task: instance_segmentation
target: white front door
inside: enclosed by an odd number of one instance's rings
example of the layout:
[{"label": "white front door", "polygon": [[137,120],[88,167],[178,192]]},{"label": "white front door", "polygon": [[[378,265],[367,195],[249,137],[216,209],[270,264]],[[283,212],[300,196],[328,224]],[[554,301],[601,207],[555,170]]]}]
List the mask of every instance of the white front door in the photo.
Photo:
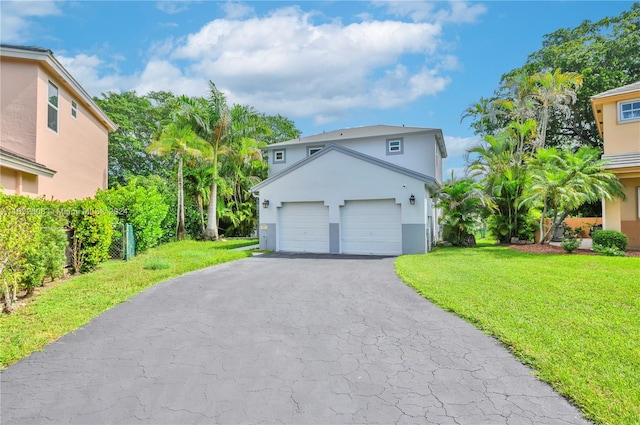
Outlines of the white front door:
[{"label": "white front door", "polygon": [[279,210],[279,242],[278,251],[321,253],[329,253],[329,208],[325,206],[323,202],[295,202],[293,203],[284,203]]},{"label": "white front door", "polygon": [[402,255],[402,241],[401,208],[392,198],[382,200],[369,200],[347,201],[341,209],[341,252],[347,254],[394,255]]}]

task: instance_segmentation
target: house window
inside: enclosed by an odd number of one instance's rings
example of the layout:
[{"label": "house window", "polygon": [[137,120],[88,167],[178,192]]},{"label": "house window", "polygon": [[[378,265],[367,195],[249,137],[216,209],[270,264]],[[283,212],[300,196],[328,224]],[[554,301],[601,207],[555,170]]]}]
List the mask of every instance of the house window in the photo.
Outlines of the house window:
[{"label": "house window", "polygon": [[398,154],[402,154],[403,152],[403,140],[404,139],[401,138],[397,139],[387,139],[387,155]]},{"label": "house window", "polygon": [[632,121],[640,120],[640,99],[634,99],[634,100],[622,102],[618,102],[619,114],[619,122]]},{"label": "house window", "polygon": [[286,161],[286,152],[283,148],[282,150],[274,150],[273,153],[273,163],[285,163]]},{"label": "house window", "polygon": [[307,149],[308,155],[306,156],[310,156],[318,152],[324,148],[324,146],[314,146],[312,147],[308,147]]},{"label": "house window", "polygon": [[637,214],[639,221],[640,219],[640,187],[637,187]]},{"label": "house window", "polygon": [[71,114],[74,119],[77,119],[77,103],[74,101],[72,101],[71,104]]},{"label": "house window", "polygon": [[58,131],[58,88],[49,80],[48,89],[48,107],[47,124],[49,128],[57,133]]}]

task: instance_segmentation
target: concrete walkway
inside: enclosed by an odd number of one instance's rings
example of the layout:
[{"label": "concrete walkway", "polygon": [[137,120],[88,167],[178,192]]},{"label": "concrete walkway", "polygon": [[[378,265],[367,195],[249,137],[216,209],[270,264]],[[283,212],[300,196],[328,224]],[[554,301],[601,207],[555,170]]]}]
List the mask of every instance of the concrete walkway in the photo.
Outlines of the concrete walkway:
[{"label": "concrete walkway", "polygon": [[362,258],[265,255],[206,269],[162,283],[107,312],[83,328],[1,372],[1,424],[101,424],[110,423],[187,424],[240,423],[495,424],[585,424],[578,410],[540,381],[499,344],[460,319],[433,306],[403,284],[394,273],[393,258]]}]

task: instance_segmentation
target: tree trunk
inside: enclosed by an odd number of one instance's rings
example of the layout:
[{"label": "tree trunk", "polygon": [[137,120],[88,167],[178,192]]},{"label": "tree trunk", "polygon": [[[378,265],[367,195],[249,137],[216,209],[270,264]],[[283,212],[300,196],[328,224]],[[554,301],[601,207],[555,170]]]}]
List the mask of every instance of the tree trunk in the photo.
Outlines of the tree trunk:
[{"label": "tree trunk", "polygon": [[200,218],[200,237],[204,238],[206,229],[205,221],[204,218],[203,201],[202,197],[200,193],[199,192],[196,196],[196,200],[198,211]]},{"label": "tree trunk", "polygon": [[217,199],[217,183],[214,181],[211,186],[210,201],[207,210],[208,214],[207,225],[205,233],[205,238],[214,241],[219,239],[217,217],[216,207]]},{"label": "tree trunk", "polygon": [[186,230],[184,220],[184,202],[183,179],[183,160],[180,156],[178,166],[178,205],[177,230],[176,234],[177,240],[185,240]]}]

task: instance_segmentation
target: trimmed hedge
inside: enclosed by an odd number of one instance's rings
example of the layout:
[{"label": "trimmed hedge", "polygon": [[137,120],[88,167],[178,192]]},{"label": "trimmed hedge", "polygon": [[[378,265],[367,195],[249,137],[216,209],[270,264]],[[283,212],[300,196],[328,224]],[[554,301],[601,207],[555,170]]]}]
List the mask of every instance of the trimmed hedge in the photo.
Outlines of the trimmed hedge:
[{"label": "trimmed hedge", "polygon": [[592,237],[592,241],[594,245],[598,245],[607,248],[616,248],[622,251],[626,251],[628,241],[626,235],[618,231],[612,230],[598,230],[593,233]]}]

